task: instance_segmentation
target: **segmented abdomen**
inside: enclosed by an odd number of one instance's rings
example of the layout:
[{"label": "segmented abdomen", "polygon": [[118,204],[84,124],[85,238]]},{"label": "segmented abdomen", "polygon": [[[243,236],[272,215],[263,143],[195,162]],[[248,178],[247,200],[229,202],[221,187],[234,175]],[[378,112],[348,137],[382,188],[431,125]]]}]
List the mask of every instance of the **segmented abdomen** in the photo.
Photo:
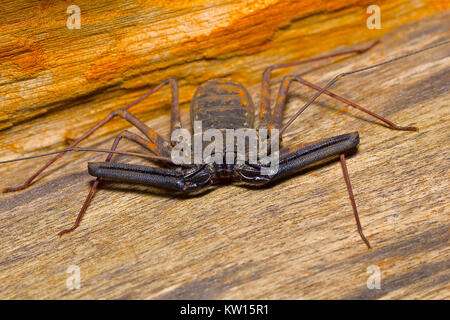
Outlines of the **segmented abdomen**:
[{"label": "segmented abdomen", "polygon": [[223,129],[253,128],[254,122],[254,106],[251,97],[245,87],[239,83],[228,79],[220,80],[210,80],[202,84],[196,91],[191,103],[191,118],[192,122],[197,121],[202,121],[202,128],[205,130],[210,128]]}]

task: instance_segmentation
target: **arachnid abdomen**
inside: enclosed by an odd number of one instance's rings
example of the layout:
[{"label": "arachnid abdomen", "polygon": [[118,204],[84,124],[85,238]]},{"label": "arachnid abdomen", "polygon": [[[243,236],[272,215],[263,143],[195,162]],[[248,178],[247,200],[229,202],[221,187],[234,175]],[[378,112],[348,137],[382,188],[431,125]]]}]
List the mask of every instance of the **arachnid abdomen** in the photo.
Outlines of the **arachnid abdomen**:
[{"label": "arachnid abdomen", "polygon": [[191,103],[191,119],[193,127],[195,121],[201,121],[203,131],[212,128],[223,129],[253,128],[254,120],[254,105],[250,95],[244,86],[237,82],[226,79],[210,80],[202,84],[196,91]]}]

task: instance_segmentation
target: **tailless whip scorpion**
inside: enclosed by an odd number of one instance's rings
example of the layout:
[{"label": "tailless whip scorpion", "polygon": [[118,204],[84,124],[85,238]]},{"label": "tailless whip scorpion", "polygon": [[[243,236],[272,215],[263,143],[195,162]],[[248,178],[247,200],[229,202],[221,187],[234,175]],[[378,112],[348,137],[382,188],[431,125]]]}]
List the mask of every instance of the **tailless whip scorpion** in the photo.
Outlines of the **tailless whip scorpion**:
[{"label": "tailless whip scorpion", "polygon": [[[205,163],[189,165],[176,165],[171,159],[171,153],[174,143],[169,142],[129,112],[131,108],[166,85],[170,86],[172,95],[171,106],[171,132],[181,128],[177,80],[171,78],[165,80],[125,107],[114,111],[63,150],[40,155],[0,162],[4,163],[52,155],[56,155],[19,186],[4,188],[3,193],[26,189],[47,168],[69,151],[87,151],[108,153],[105,162],[88,162],[88,173],[97,178],[93,184],[73,226],[60,232],[60,236],[77,228],[99,184],[102,179],[145,185],[187,193],[221,182],[242,182],[247,184],[260,186],[272,181],[291,175],[305,167],[323,160],[335,157],[339,158],[359,234],[369,249],[370,243],[363,234],[344,156],[355,149],[359,143],[359,132],[343,134],[318,142],[284,147],[279,150],[279,167],[276,173],[266,175],[260,174],[263,164],[237,163]],[[450,41],[442,42],[420,50],[370,66],[339,74],[322,88],[296,75],[284,77],[280,86],[275,106],[272,111],[270,89],[271,71],[299,65],[339,56],[364,53],[380,41],[376,41],[364,49],[353,49],[305,60],[270,66],[266,68],[262,75],[261,96],[257,123],[255,128],[255,108],[251,97],[244,86],[237,82],[226,79],[209,80],[198,88],[191,102],[191,122],[200,121],[206,124],[205,128],[223,129],[254,128],[259,131],[263,129],[270,131],[278,128],[280,142],[282,135],[295,119],[323,94],[327,95],[367,114],[383,122],[390,128],[395,130],[418,131],[416,127],[409,126],[405,127],[399,126],[377,114],[330,91],[330,87],[343,77],[381,66],[439,46],[447,45]],[[98,129],[117,116],[121,117],[137,128],[145,137],[133,133],[126,130],[117,135],[110,150],[75,147],[81,142],[87,139]],[[297,82],[316,91],[315,95],[304,105],[283,125],[283,114],[290,85]],[[166,167],[157,167],[111,162],[114,153],[145,158],[155,162],[164,162]],[[118,145],[123,137],[141,146],[153,154],[116,151]]]}]

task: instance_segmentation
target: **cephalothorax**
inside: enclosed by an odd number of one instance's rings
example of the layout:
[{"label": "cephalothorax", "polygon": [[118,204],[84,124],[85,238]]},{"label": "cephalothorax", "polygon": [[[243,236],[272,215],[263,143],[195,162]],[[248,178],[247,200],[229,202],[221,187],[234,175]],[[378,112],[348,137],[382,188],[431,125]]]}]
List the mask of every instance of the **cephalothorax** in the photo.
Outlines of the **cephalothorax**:
[{"label": "cephalothorax", "polygon": [[[59,152],[21,186],[3,189],[4,192],[21,190],[29,186],[36,177],[58,159],[71,150],[99,151],[108,153],[105,162],[87,164],[89,173],[97,178],[92,187],[74,225],[70,228],[62,231],[60,235],[72,231],[77,228],[101,179],[113,180],[146,185],[185,192],[190,192],[222,181],[237,182],[259,185],[290,175],[311,164],[335,156],[340,158],[344,176],[360,236],[370,249],[369,241],[364,237],[358,216],[345,161],[345,154],[352,151],[359,143],[359,136],[357,132],[349,133],[333,137],[319,142],[286,147],[279,150],[278,170],[272,174],[261,174],[261,169],[264,165],[259,163],[253,164],[244,162],[239,164],[221,163],[202,163],[187,165],[175,165],[171,159],[171,152],[173,145],[129,112],[130,108],[164,86],[170,85],[172,94],[171,113],[171,132],[181,128],[178,98],[178,85],[176,79],[167,79],[124,108],[114,111],[75,141],[66,149]],[[374,46],[377,42],[364,49],[346,51],[307,60],[271,66],[265,69],[262,78],[261,101],[257,116],[258,130],[264,129],[270,131],[278,129],[281,136],[288,126],[310,105],[322,94],[330,96],[350,106],[360,110],[382,121],[393,129],[415,131],[416,127],[400,127],[378,115],[346,99],[327,90],[343,76],[363,71],[448,43],[448,41],[382,63],[338,75],[322,88],[305,80],[299,76],[285,76],[280,86],[274,109],[270,106],[270,75],[272,70],[293,66],[337,56],[355,53],[362,53]],[[191,103],[191,121],[202,121],[203,130],[212,129],[228,129],[251,128],[255,127],[255,110],[254,103],[244,86],[231,80],[218,79],[208,81],[198,88]],[[81,142],[86,139],[99,128],[115,117],[121,117],[137,128],[145,137],[126,131],[121,132],[115,139],[110,150],[89,149],[75,147]],[[282,116],[289,87],[292,82],[298,82],[318,92],[286,123],[282,127]],[[110,162],[114,154],[128,154],[165,162],[166,168]],[[126,138],[152,152],[156,156],[116,151],[117,146],[122,138]]]}]

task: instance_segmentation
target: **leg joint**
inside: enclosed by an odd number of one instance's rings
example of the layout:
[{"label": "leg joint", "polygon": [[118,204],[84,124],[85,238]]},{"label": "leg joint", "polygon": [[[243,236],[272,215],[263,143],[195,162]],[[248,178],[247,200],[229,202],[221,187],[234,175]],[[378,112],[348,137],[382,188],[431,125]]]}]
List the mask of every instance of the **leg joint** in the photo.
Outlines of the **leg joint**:
[{"label": "leg joint", "polygon": [[290,82],[297,80],[297,76],[291,75],[286,75],[288,76],[284,76],[282,80],[283,83],[287,82],[291,83]]},{"label": "leg joint", "polygon": [[125,109],[121,108],[122,109],[117,109],[111,112],[110,115],[112,117],[119,116],[123,117],[123,116],[126,111]]},{"label": "leg joint", "polygon": [[120,132],[118,136],[118,137],[120,136],[122,138],[128,138],[130,136],[131,132],[127,130],[124,130]]}]

